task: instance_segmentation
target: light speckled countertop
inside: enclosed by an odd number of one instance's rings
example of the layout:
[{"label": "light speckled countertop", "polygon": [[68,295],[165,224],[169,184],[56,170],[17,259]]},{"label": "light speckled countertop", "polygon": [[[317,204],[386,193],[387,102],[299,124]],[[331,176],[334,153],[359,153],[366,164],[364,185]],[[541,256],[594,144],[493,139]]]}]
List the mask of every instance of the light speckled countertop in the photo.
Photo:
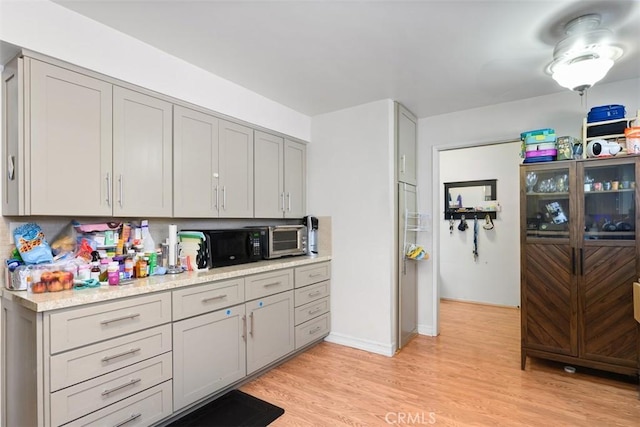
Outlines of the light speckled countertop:
[{"label": "light speckled countertop", "polygon": [[272,271],[280,269],[296,267],[331,260],[331,256],[320,254],[316,256],[301,256],[262,261],[234,266],[217,268],[199,272],[185,272],[173,275],[154,276],[133,280],[131,284],[76,290],[72,290],[48,293],[34,294],[27,291],[11,291],[6,289],[2,289],[2,297],[18,303],[26,308],[37,312],[41,312],[72,307],[150,293],[175,289],[182,287]]}]

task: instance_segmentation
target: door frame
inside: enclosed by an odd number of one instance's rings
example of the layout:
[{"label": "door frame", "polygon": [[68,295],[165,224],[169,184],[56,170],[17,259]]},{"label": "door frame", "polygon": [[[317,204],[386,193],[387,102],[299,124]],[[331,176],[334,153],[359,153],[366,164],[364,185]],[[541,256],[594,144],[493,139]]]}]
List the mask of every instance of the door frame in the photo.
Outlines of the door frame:
[{"label": "door frame", "polygon": [[518,139],[501,139],[503,140],[475,141],[464,143],[444,144],[432,146],[432,231],[432,241],[433,247],[432,264],[432,335],[436,336],[440,334],[440,318],[439,314],[440,302],[440,231],[442,224],[439,213],[440,207],[442,200],[440,192],[440,152],[445,151],[511,143],[516,142]]}]

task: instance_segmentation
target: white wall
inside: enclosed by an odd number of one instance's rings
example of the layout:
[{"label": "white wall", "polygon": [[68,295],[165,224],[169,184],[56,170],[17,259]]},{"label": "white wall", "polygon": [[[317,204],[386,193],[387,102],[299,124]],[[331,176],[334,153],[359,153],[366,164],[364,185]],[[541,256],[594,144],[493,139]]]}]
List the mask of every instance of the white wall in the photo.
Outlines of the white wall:
[{"label": "white wall", "polygon": [[[419,140],[418,161],[420,168],[418,178],[419,195],[424,211],[433,212],[434,221],[433,226],[433,264],[421,266],[419,273],[419,322],[426,329],[433,328],[434,333],[438,333],[435,323],[438,304],[433,300],[434,288],[440,282],[433,277],[439,277],[439,229],[441,224],[438,212],[440,201],[440,194],[438,190],[440,167],[437,154],[438,148],[450,148],[485,143],[518,139],[521,131],[542,128],[554,128],[558,135],[569,135],[580,136],[583,119],[590,108],[597,105],[621,104],[626,106],[627,115],[633,115],[640,107],[640,79],[632,79],[608,84],[596,84],[586,95],[588,103],[576,93],[566,90],[550,95],[420,119],[418,135]],[[519,251],[519,247],[504,248],[505,253]],[[518,176],[512,176],[513,181],[518,181]],[[512,233],[517,234],[520,230],[514,229]]]},{"label": "white wall", "polygon": [[310,140],[310,117],[302,114],[163,52],[142,42],[47,0],[32,0],[26,1],[0,0],[0,40],[87,68],[209,109],[308,141]]},{"label": "white wall", "polygon": [[[440,244],[439,249],[440,285],[441,297],[453,299],[511,306],[520,306],[519,233],[515,232],[519,224],[519,183],[517,179],[520,159],[520,141],[444,151],[439,152],[440,173],[438,217],[440,226]],[[449,233],[449,219],[444,217],[444,183],[449,182],[478,180],[497,179],[496,192],[503,211],[497,213],[493,230],[486,230],[481,226],[486,223],[483,217],[479,216],[478,250],[479,256],[475,261],[472,253],[473,243],[473,217],[467,217],[468,229],[462,232],[457,229],[459,221],[455,222],[453,234]],[[477,206],[465,202],[463,197],[463,206]]]},{"label": "white wall", "polygon": [[311,214],[332,217],[332,261],[331,302],[332,326],[329,341],[388,355],[393,354],[394,343],[392,327],[392,302],[394,278],[394,196],[395,186],[393,180],[393,101],[383,100],[314,117],[312,121],[312,143],[308,147],[308,207]]}]

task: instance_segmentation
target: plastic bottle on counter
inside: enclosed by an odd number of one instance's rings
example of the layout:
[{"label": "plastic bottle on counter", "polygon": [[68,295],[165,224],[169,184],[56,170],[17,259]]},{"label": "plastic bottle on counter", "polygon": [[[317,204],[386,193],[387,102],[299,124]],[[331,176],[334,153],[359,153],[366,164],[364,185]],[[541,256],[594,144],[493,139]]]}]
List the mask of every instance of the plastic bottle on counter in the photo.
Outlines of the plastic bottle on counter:
[{"label": "plastic bottle on counter", "polygon": [[136,264],[136,277],[138,278],[142,278],[147,276],[147,272],[148,262],[146,257],[142,256],[140,256]]},{"label": "plastic bottle on counter", "polygon": [[124,261],[124,276],[123,274],[124,279],[130,279],[134,277],[134,252],[133,250],[129,250],[127,254],[127,256]]},{"label": "plastic bottle on counter", "polygon": [[78,279],[81,280],[88,280],[90,279],[90,275],[91,265],[87,264],[83,264],[78,266]]},{"label": "plastic bottle on counter", "polygon": [[117,261],[113,261],[109,263],[107,271],[108,279],[108,283],[109,285],[114,286],[119,284],[119,264]]},{"label": "plastic bottle on counter", "polygon": [[100,272],[99,281],[102,282],[106,282],[108,279],[108,272],[109,260],[106,258],[102,258],[100,261]]},{"label": "plastic bottle on counter", "polygon": [[143,248],[145,253],[151,253],[155,251],[155,243],[150,233],[147,219],[141,222],[141,233],[143,244]]},{"label": "plastic bottle on counter", "polygon": [[91,265],[92,265],[90,272],[90,279],[95,279],[96,281],[100,281],[100,269],[99,262],[97,261],[93,261]]}]

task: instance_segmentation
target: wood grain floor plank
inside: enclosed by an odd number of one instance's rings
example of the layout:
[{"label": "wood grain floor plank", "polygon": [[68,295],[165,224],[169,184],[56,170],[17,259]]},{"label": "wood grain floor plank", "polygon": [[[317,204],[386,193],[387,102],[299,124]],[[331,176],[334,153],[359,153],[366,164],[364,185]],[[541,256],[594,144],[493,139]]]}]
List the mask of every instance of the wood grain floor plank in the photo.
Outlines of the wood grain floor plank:
[{"label": "wood grain floor plank", "polygon": [[275,421],[272,426],[373,426],[396,425],[492,426],[640,426],[640,405],[637,382],[632,378],[577,368],[577,374],[565,373],[562,364],[529,358],[525,372],[520,369],[520,311],[516,309],[448,301],[441,304],[441,335],[437,337],[418,336],[392,358],[330,343],[320,344],[242,387],[243,391],[284,408],[286,413]]}]

